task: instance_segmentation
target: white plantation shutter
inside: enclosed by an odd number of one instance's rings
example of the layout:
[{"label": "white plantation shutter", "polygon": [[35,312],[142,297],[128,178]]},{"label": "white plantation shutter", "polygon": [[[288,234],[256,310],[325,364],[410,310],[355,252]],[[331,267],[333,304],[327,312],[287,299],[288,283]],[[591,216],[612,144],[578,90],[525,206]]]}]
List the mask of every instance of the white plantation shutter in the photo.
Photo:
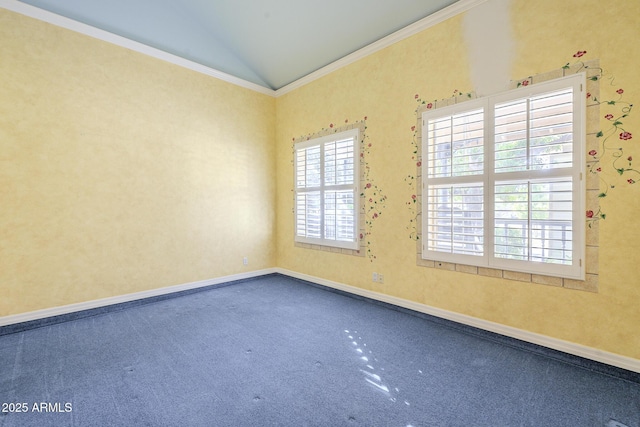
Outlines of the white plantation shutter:
[{"label": "white plantation shutter", "polygon": [[583,279],[584,235],[584,110],[583,75],[574,75],[474,101],[423,113],[423,194],[423,258],[541,274]]},{"label": "white plantation shutter", "polygon": [[359,157],[359,129],[354,129],[300,143],[295,145],[295,174],[296,178],[295,195],[295,217],[296,223],[295,240],[299,242],[353,249],[358,249],[358,196],[357,189]]},{"label": "white plantation shutter", "polygon": [[321,238],[321,214],[320,191],[310,191],[308,192],[300,192],[297,197],[296,206],[297,235],[302,237],[317,238]]},{"label": "white plantation shutter", "polygon": [[495,105],[495,172],[499,173],[516,171],[535,170],[555,168],[572,168],[573,128],[573,100],[572,87],[563,90],[508,102]]},{"label": "white plantation shutter", "polygon": [[495,256],[499,258],[559,264],[571,265],[573,244],[572,211],[573,200],[571,179],[559,179],[557,180],[534,180],[514,182],[497,182],[495,188],[495,211],[494,228],[495,244],[494,248]]},{"label": "white plantation shutter", "polygon": [[461,185],[437,185],[429,186],[427,192],[427,212],[429,226],[426,233],[427,250],[451,253],[482,256],[484,252],[483,245],[484,216],[483,209],[483,187],[481,183]]},{"label": "white plantation shutter", "polygon": [[470,111],[428,119],[427,127],[428,131],[427,138],[427,171],[429,178],[475,175],[483,174],[483,137],[484,119],[483,108],[478,108]]},{"label": "white plantation shutter", "polygon": [[[423,253],[432,258],[463,261],[466,256],[482,257],[484,253],[484,127],[485,103],[469,102],[464,110],[455,107],[439,109],[434,112],[425,113],[423,117],[423,158],[427,158],[423,166],[424,186],[423,196],[426,223],[423,228],[423,238],[425,242]],[[452,253],[457,255],[454,259]]]}]

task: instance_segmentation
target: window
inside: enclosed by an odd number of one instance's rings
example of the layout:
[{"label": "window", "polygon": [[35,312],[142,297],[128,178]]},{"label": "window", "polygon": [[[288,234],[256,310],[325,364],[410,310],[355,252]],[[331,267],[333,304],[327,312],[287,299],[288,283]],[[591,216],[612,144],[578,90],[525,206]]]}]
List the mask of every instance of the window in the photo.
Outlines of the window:
[{"label": "window", "polygon": [[580,74],[517,89],[497,95],[424,112],[422,116],[422,175],[423,179],[422,228],[423,243],[422,258],[427,259],[583,280],[584,276],[584,163],[584,75]]},{"label": "window", "polygon": [[359,199],[357,185],[359,177],[359,128],[333,134],[298,143],[294,145],[295,195],[295,241],[299,242],[357,250],[359,245],[357,235],[358,229],[358,203]]}]

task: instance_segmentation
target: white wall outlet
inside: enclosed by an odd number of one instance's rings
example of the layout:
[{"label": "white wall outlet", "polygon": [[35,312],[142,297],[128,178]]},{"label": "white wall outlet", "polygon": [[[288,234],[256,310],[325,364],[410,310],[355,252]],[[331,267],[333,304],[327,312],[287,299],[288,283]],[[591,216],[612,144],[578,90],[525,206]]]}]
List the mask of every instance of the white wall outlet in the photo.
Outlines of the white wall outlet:
[{"label": "white wall outlet", "polygon": [[377,282],[378,280],[378,273],[374,272],[373,272],[372,276],[372,280],[373,282]]},{"label": "white wall outlet", "polygon": [[243,265],[248,265],[248,257],[243,257]]}]

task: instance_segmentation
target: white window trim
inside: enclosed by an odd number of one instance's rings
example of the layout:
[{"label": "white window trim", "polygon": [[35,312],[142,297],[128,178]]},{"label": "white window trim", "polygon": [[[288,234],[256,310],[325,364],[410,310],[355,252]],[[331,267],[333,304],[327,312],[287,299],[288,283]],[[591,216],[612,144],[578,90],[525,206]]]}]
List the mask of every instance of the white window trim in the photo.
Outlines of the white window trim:
[{"label": "white window trim", "polygon": [[[427,202],[423,201],[422,228],[423,232],[422,251],[422,259],[542,275],[546,275],[581,280],[585,280],[585,225],[584,216],[586,200],[585,165],[586,128],[585,73],[581,73],[515,89],[488,97],[423,112],[421,117],[423,127],[426,122],[425,118],[470,110],[484,106],[485,115],[484,138],[484,174],[450,179],[448,183],[484,181],[484,256],[478,256],[448,253],[428,250],[425,240],[428,227]],[[572,213],[573,239],[573,265],[560,265],[530,261],[520,261],[493,257],[494,182],[505,180],[507,174],[494,174],[494,146],[493,109],[495,104],[508,100],[525,98],[543,92],[559,90],[573,85],[574,118],[574,137],[572,167],[573,193],[579,196]],[[426,186],[438,180],[429,180],[427,173],[428,162],[422,161],[422,194],[426,195]],[[421,149],[423,160],[428,159],[427,133],[423,128]],[[535,172],[536,177],[543,175],[550,178],[559,173],[555,169]],[[564,168],[562,176],[569,176]]]},{"label": "white window trim", "polygon": [[[294,144],[294,191],[295,195],[294,206],[294,220],[295,222],[294,233],[295,242],[300,243],[345,249],[348,249],[356,251],[360,249],[360,241],[359,237],[360,223],[360,195],[359,191],[360,175],[360,169],[361,137],[360,130],[358,127],[344,131],[334,133],[300,142]],[[310,191],[307,189],[304,191],[298,189],[295,174],[297,170],[297,156],[296,154],[298,150],[307,148],[320,145],[321,151],[321,168],[322,174],[320,186],[316,188],[321,192],[320,202],[321,204],[321,229],[324,234],[324,192],[327,188],[339,190],[349,189],[353,190],[354,211],[353,240],[348,241],[308,237],[298,235],[297,220],[297,197],[299,193]],[[325,185],[324,180],[324,144],[332,142],[347,139],[352,137],[354,142],[353,157],[354,176],[352,184],[329,185]]]}]

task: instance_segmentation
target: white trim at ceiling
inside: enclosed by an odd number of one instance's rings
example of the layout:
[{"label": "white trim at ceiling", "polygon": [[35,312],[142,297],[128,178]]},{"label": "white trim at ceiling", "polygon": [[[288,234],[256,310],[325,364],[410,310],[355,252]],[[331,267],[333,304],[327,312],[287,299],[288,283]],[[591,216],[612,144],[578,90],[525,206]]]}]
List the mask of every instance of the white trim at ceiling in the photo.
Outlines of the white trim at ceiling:
[{"label": "white trim at ceiling", "polygon": [[274,96],[275,91],[217,70],[158,49],[94,27],[53,13],[16,0],[0,0],[0,7],[33,18],[67,29],[141,53],[221,80],[267,95]]},{"label": "white trim at ceiling", "polygon": [[458,0],[457,2],[395,32],[354,52],[275,91],[275,96],[281,96],[305,85],[324,76],[394,44],[466,11],[487,1],[488,0]]},{"label": "white trim at ceiling", "polygon": [[455,3],[377,41],[297,80],[275,91],[217,70],[146,45],[50,12],[16,0],[0,0],[0,7],[33,18],[107,42],[189,69],[260,93],[276,97],[281,96],[389,46],[468,10],[488,0],[459,0]]}]

